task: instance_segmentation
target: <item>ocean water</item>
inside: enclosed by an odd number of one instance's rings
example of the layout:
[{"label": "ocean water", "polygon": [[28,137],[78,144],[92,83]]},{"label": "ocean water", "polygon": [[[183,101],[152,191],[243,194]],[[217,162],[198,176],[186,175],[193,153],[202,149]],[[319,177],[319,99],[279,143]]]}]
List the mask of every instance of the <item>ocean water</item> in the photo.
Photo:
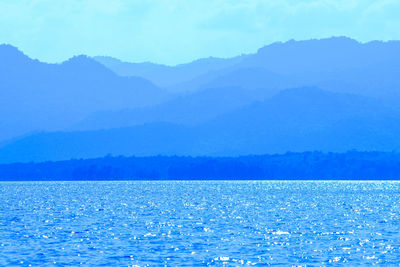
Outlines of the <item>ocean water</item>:
[{"label": "ocean water", "polygon": [[97,266],[167,265],[171,266],[214,265],[256,265],[260,264],[287,265],[334,265],[338,264],[361,265],[377,264],[400,265],[400,182],[276,182],[226,182],[222,181],[186,182],[171,181],[167,182],[23,182],[19,183],[7,182],[0,183],[0,265],[43,266],[51,265],[70,266],[84,265]]}]

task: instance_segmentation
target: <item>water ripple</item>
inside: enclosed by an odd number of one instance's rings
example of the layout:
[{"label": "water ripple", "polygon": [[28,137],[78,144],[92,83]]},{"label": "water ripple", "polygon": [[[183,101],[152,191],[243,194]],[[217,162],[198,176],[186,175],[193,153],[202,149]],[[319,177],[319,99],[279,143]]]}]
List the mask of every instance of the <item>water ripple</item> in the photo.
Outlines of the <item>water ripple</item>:
[{"label": "water ripple", "polygon": [[394,265],[400,263],[400,236],[399,232],[400,206],[400,182],[224,182],[44,182],[0,183],[0,265],[89,265],[107,266],[111,265],[177,265],[181,266],[226,264],[233,265],[279,264],[283,265],[376,264]]}]

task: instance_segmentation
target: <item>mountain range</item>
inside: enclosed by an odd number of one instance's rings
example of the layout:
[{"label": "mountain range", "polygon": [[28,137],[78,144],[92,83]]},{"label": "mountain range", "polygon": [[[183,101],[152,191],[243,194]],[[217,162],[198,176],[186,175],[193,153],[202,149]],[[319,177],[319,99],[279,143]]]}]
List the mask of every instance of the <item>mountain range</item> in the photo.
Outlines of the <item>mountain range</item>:
[{"label": "mountain range", "polygon": [[236,156],[246,154],[282,153],[289,151],[300,152],[314,150],[329,152],[344,152],[350,150],[364,150],[397,151],[400,145],[400,79],[400,41],[360,43],[344,36],[318,40],[292,41],[271,44],[260,49],[255,53],[227,59],[209,58],[175,66],[168,66],[150,63],[130,63],[107,57],[95,57],[77,56],[59,64],[48,64],[30,58],[13,46],[0,45],[0,163],[55,160],[78,158],[100,157],[108,154],[145,156],[158,155],[183,155]]},{"label": "mountain range", "polygon": [[400,149],[400,111],[372,98],[348,94],[327,92],[316,88],[297,88],[285,90],[270,98],[260,102],[253,103],[200,124],[188,126],[164,122],[157,122],[123,128],[114,128],[101,130],[39,133],[22,138],[0,148],[0,163],[58,160],[64,160],[74,158],[89,158],[103,156],[107,154],[145,156],[155,155],[236,156],[248,154],[278,153],[307,151],[344,152],[350,150],[361,150],[392,151]]},{"label": "mountain range", "polygon": [[169,72],[172,68],[180,77],[192,77],[192,75],[185,75],[184,69],[198,69],[202,66],[209,66],[208,71],[202,70],[197,72],[196,77],[189,79],[185,78],[171,83],[164,87],[172,91],[193,91],[224,86],[240,86],[246,88],[264,88],[269,86],[273,89],[304,86],[317,86],[327,90],[354,93],[378,97],[390,98],[394,95],[398,96],[398,90],[399,82],[397,78],[400,74],[400,41],[374,41],[366,43],[361,43],[346,37],[334,37],[325,39],[315,40],[279,42],[260,48],[256,53],[241,56],[230,59],[225,59],[226,64],[221,64],[221,59],[205,59],[169,68],[163,71],[157,68],[158,65],[147,63],[147,72],[153,75],[145,75],[135,70],[127,71],[128,68],[137,64],[124,63],[125,71],[121,71],[120,64],[107,64],[108,62],[101,62],[106,66],[120,75],[135,75],[143,77],[155,83],[163,79],[163,76],[169,76]]},{"label": "mountain range", "polygon": [[63,129],[70,124],[79,120],[98,110],[108,110],[137,107],[156,104],[168,99],[170,94],[141,77],[123,77],[119,76],[98,62],[86,56],[80,56],[74,57],[60,64],[47,64],[29,58],[16,48],[9,45],[0,45],[0,112],[1,116],[0,129],[0,140],[14,137],[34,131]]}]

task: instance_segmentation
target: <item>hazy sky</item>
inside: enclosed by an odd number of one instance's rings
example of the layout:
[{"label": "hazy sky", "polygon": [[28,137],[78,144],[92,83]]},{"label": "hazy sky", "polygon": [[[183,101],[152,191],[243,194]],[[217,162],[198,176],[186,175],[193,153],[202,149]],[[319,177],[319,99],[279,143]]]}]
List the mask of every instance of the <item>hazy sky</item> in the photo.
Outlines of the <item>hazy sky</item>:
[{"label": "hazy sky", "polygon": [[76,54],[99,55],[108,55],[129,61],[150,61],[171,64],[181,63],[198,58],[211,56],[226,57],[255,51],[264,45],[276,41],[285,41],[291,39],[306,39],[345,35],[361,41],[376,40],[400,39],[400,0],[210,0],[0,0],[0,43],[8,43],[18,47],[31,57],[50,62],[60,62]]}]

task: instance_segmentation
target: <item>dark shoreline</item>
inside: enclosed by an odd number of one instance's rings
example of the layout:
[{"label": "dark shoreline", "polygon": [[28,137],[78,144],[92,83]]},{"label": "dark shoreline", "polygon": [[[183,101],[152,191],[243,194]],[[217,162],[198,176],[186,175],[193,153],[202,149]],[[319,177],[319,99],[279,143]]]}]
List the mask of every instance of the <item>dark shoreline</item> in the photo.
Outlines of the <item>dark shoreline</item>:
[{"label": "dark shoreline", "polygon": [[342,180],[364,180],[368,181],[393,180],[400,180],[400,154],[391,152],[352,152],[342,153],[330,153],[314,152],[292,153],[269,155],[254,155],[235,157],[198,157],[176,156],[130,157],[114,157],[110,156],[93,159],[75,159],[64,161],[33,163],[16,163],[0,165],[0,181],[132,181],[174,181],[201,181],[208,180],[212,181],[231,180],[245,181],[258,180]]}]

